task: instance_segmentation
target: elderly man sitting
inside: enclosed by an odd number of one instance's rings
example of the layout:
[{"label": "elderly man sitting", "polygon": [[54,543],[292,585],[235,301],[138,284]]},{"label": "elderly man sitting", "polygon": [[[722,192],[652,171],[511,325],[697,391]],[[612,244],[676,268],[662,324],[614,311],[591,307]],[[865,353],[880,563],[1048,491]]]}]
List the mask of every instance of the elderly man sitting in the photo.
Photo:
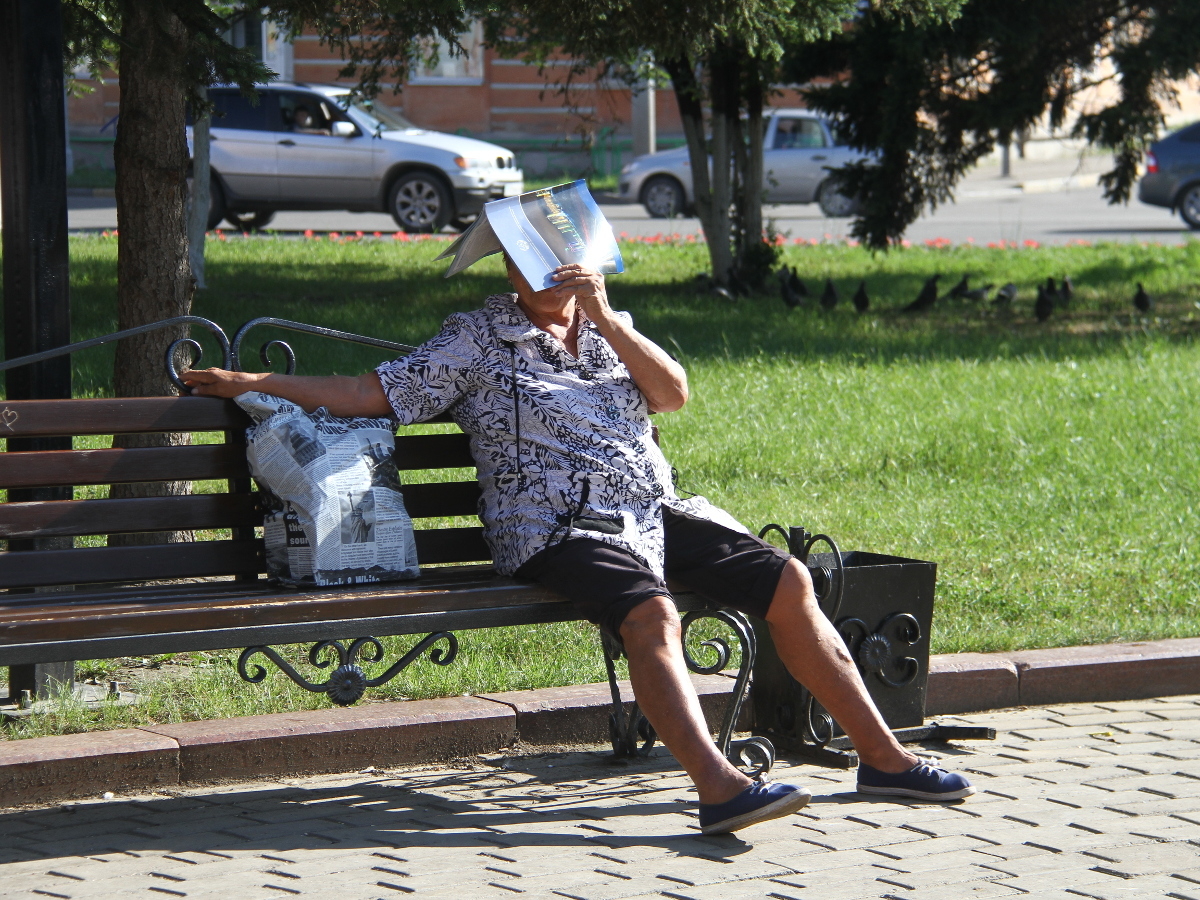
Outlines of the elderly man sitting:
[{"label": "elderly man sitting", "polygon": [[579,265],[563,265],[554,272],[555,287],[535,291],[506,256],[513,293],[490,296],[482,309],[450,316],[438,335],[412,353],[358,377],[306,377],[207,370],[185,372],[184,380],[198,396],[233,397],[253,389],[286,398],[310,411],[323,406],[337,416],[393,416],[401,425],[419,422],[447,410],[469,437],[482,488],[481,517],[498,572],[546,585],[572,599],[584,616],[624,644],[635,696],[653,728],[697,785],[702,831],[721,834],[792,812],[806,804],[810,792],[788,784],[752,782],[719,753],[709,734],[682,656],[679,616],[666,585],[666,575],[711,600],[766,620],[784,664],[846,730],[861,758],[857,784],[859,792],[938,801],[958,800],[975,793],[968,781],[904,750],[885,725],[842,641],[817,605],[807,569],[791,556],[751,535],[729,515],[700,497],[681,500],[673,488],[670,467],[651,436],[649,413],[677,411],[689,399],[685,371],[668,354],[634,329],[629,314],[610,309],[602,275]]}]

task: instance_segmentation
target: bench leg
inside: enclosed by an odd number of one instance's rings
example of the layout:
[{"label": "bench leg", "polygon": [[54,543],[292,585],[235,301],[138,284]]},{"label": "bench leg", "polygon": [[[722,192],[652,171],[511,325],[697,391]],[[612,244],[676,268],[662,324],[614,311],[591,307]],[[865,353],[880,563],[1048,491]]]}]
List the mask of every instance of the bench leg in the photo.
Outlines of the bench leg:
[{"label": "bench leg", "polygon": [[[774,747],[767,738],[760,736],[734,741],[732,735],[744,704],[748,696],[749,682],[757,651],[756,635],[747,618],[735,609],[697,610],[685,614],[682,623],[683,656],[689,670],[698,674],[715,674],[727,667],[731,654],[729,644],[722,638],[714,638],[701,642],[701,646],[715,654],[714,663],[703,665],[690,652],[687,641],[688,632],[694,623],[703,619],[716,619],[734,632],[741,652],[741,665],[716,741],[722,754],[751,777],[757,777],[769,771],[774,761]],[[615,758],[648,754],[656,739],[655,732],[635,702],[626,715],[614,664],[624,651],[619,643],[601,634],[612,701],[610,716],[610,735]]]},{"label": "bench leg", "polygon": [[46,700],[59,693],[72,690],[74,685],[74,662],[61,662],[10,666],[8,670],[9,701],[15,703],[20,702],[24,691],[29,691],[32,700]]}]

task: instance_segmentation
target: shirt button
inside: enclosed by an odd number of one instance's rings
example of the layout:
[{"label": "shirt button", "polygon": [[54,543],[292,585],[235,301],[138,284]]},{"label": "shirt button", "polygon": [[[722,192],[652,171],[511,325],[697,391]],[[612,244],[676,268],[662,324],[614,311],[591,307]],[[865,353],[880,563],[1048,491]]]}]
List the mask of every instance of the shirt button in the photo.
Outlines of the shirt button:
[{"label": "shirt button", "polygon": [[616,407],[611,405],[605,408],[606,414],[611,418],[617,418],[618,411]]}]

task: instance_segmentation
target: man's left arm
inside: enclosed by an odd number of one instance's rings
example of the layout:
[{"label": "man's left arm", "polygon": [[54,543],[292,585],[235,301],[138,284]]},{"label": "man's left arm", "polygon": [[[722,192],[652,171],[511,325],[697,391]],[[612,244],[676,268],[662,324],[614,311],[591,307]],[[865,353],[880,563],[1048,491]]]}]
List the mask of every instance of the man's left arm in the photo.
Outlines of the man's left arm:
[{"label": "man's left arm", "polygon": [[575,294],[576,302],[612,347],[644,396],[652,412],[670,412],[680,409],[688,399],[687,377],[684,368],[660,347],[638,332],[622,318],[616,315],[609,305],[602,275],[579,265],[566,265],[559,268],[554,276],[559,283],[557,290]]}]

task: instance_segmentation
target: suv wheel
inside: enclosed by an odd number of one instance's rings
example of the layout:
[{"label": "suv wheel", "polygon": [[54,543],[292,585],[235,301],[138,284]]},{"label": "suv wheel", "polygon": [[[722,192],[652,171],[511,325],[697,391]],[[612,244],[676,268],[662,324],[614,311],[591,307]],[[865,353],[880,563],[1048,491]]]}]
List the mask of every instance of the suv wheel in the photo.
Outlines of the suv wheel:
[{"label": "suv wheel", "polygon": [[1188,186],[1179,196],[1177,206],[1180,216],[1191,230],[1200,230],[1200,183]]},{"label": "suv wheel", "polygon": [[424,172],[413,172],[399,178],[393,185],[389,193],[388,209],[401,230],[408,232],[440,232],[450,221],[453,216],[453,203],[448,189],[437,176]]},{"label": "suv wheel", "polygon": [[263,229],[275,218],[275,210],[262,210],[251,212],[230,212],[226,213],[226,219],[234,228],[244,232]]},{"label": "suv wheel", "polygon": [[652,218],[672,218],[686,213],[686,198],[682,187],[676,179],[670,176],[660,175],[649,179],[641,190],[641,203]]},{"label": "suv wheel", "polygon": [[856,198],[848,196],[842,192],[836,178],[830,177],[821,184],[817,192],[817,202],[823,215],[830,218],[843,218],[855,215],[859,205]]}]

